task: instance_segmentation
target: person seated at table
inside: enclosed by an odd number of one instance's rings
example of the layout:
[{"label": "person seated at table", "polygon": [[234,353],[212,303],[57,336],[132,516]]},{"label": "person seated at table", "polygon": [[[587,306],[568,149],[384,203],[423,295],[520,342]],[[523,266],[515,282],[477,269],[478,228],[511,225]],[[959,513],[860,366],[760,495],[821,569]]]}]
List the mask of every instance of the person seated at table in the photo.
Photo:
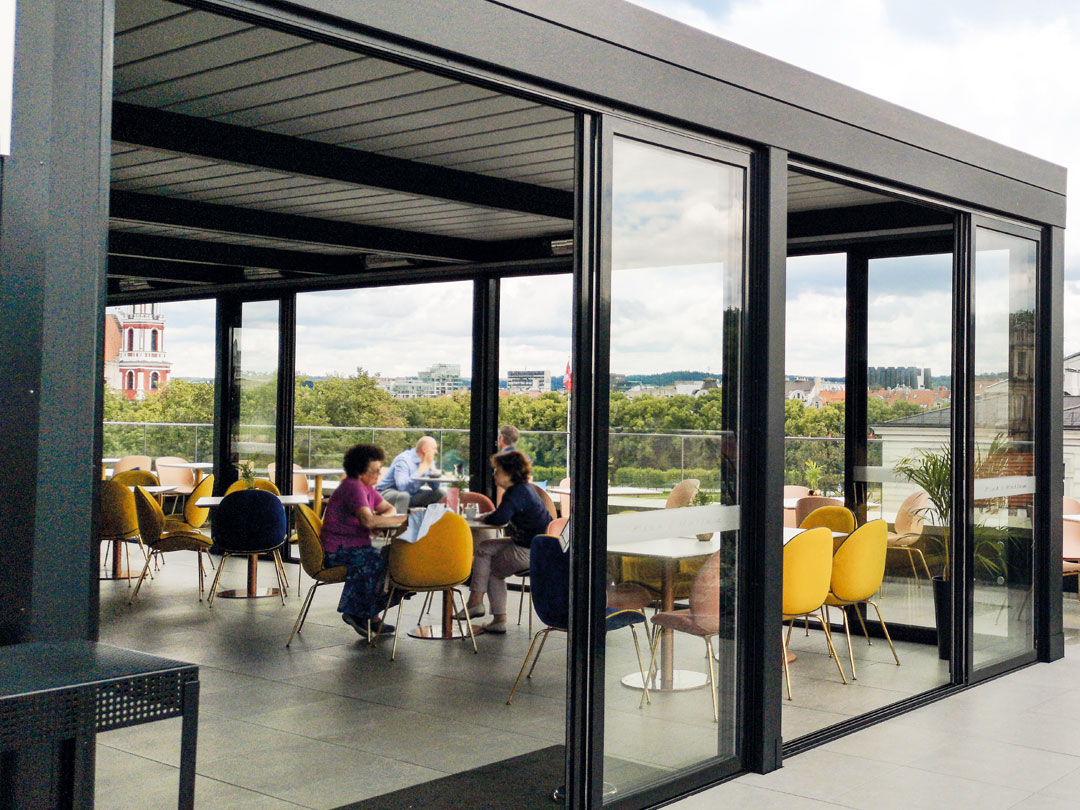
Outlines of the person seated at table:
[{"label": "person seated at table", "polygon": [[394,627],[374,618],[386,606],[386,558],[371,545],[371,530],[399,525],[401,521],[392,504],[384,499],[375,489],[385,456],[382,448],[369,444],[357,444],[345,452],[343,464],[345,476],[328,501],[323,520],[321,539],[328,566],[346,565],[347,574],[338,607],[344,621],[367,638],[367,623],[371,618],[373,632],[392,633]]},{"label": "person seated at table", "polygon": [[520,436],[520,431],[515,426],[507,424],[499,427],[497,441],[497,453],[504,453],[516,450],[516,444]]},{"label": "person seated at table", "polygon": [[396,456],[382,479],[377,484],[375,488],[385,500],[390,502],[398,513],[404,514],[412,507],[425,507],[446,497],[447,489],[436,482],[427,482],[416,479],[431,475],[439,475],[439,470],[433,466],[437,450],[437,442],[432,436],[424,436],[419,440],[414,448],[406,450]]},{"label": "person seated at table", "polygon": [[504,489],[505,493],[498,508],[482,518],[483,522],[496,526],[506,524],[507,537],[479,541],[475,546],[469,597],[466,608],[459,612],[459,618],[484,616],[483,597],[487,593],[493,621],[476,629],[489,633],[506,633],[506,577],[529,567],[529,554],[532,537],[545,532],[551,516],[530,481],[531,463],[525,454],[516,450],[492,455],[491,460],[496,485]]}]

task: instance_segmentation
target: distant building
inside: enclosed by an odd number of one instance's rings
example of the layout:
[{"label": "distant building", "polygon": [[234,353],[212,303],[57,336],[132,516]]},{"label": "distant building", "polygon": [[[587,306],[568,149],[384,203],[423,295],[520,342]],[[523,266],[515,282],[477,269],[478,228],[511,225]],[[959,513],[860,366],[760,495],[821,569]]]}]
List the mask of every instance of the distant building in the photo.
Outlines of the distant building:
[{"label": "distant building", "polygon": [[546,392],[551,391],[551,375],[549,371],[543,370],[507,370],[507,390],[511,395],[528,391]]},{"label": "distant building", "polygon": [[122,391],[127,399],[139,399],[164,387],[167,382],[171,365],[165,358],[164,335],[165,322],[160,303],[116,307],[106,314],[105,323],[104,381],[108,387]]},{"label": "distant building", "polygon": [[429,385],[431,392],[426,396],[441,396],[452,393],[465,387],[460,380],[461,370],[460,364],[453,364],[435,363],[427,370],[418,372],[419,379]]}]

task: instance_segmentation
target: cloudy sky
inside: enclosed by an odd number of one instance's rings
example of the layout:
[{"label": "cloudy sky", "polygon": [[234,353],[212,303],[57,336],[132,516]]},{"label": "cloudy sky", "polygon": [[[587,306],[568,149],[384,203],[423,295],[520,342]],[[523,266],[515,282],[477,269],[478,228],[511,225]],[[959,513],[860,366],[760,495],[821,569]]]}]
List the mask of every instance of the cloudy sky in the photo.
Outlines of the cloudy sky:
[{"label": "cloudy sky", "polygon": [[[1080,166],[1080,1],[1056,0],[1022,3],[1013,0],[738,0],[635,0],[639,5],[959,127],[1071,168],[1070,190],[1075,190]],[[467,284],[442,284],[396,291],[335,293],[304,296],[299,303],[298,369],[309,374],[352,373],[357,366],[391,375],[411,375],[435,362],[456,362],[469,374],[469,294]],[[949,351],[949,267],[940,260],[885,261],[871,268],[872,319],[870,365],[929,365],[936,374],[948,373]],[[788,373],[843,375],[844,268],[839,256],[793,259],[789,268]],[[721,266],[671,260],[686,283],[649,288],[649,279],[614,281],[616,331],[621,317],[628,326],[615,336],[626,355],[613,358],[613,371],[652,371],[664,367],[716,367],[716,358],[702,352],[673,364],[649,346],[640,328],[647,323],[660,334],[685,336],[684,345],[706,345],[693,334],[710,323],[704,310],[719,302],[692,301],[703,313],[675,324],[660,322],[659,292],[670,298],[694,284],[695,274],[722,272]],[[503,368],[539,367],[561,374],[569,354],[569,279],[506,281],[502,322]],[[207,376],[212,373],[212,353],[199,304],[168,306],[170,358],[177,376]],[[1080,242],[1073,227],[1066,241],[1065,353],[1080,349],[1080,287]],[[698,206],[697,225],[723,212]],[[629,197],[640,190],[626,184],[627,207],[648,200]],[[252,351],[245,352],[254,367],[271,362]],[[640,235],[627,225],[622,233],[628,245]],[[1080,224],[1073,204],[1069,224]],[[640,368],[615,368],[621,364],[640,364]]]}]

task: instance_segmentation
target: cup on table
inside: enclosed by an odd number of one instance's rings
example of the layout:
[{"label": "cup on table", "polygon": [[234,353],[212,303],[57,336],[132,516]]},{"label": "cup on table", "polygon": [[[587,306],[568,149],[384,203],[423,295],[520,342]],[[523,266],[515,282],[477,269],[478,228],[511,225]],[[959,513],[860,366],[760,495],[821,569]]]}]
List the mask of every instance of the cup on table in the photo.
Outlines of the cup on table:
[{"label": "cup on table", "polygon": [[475,503],[467,503],[464,508],[464,515],[467,520],[474,520],[478,519],[479,513],[479,506]]}]

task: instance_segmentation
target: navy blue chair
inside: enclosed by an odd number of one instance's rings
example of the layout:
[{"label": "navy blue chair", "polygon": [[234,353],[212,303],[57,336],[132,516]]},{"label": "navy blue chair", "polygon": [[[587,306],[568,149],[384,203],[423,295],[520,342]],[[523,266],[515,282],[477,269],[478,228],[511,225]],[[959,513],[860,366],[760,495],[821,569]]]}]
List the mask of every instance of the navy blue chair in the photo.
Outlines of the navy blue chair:
[{"label": "navy blue chair", "polygon": [[287,524],[284,508],[277,496],[270,492],[259,489],[247,489],[233,492],[225,496],[215,512],[212,525],[215,548],[223,553],[207,602],[212,606],[227,559],[231,556],[248,556],[268,553],[272,555],[279,584],[282,603],[287,592],[286,580],[280,556],[280,550],[286,542]]},{"label": "navy blue chair", "polygon": [[[533,608],[546,627],[535,634],[514,686],[507,701],[510,705],[523,677],[531,678],[547,637],[553,631],[566,632],[568,627],[570,586],[569,571],[569,553],[563,549],[560,538],[549,535],[537,535],[530,544],[530,571]],[[608,588],[605,630],[610,631],[629,626],[632,632],[643,684],[647,684],[635,624],[644,623],[648,638],[648,624],[644,610],[653,600],[651,594],[643,587],[627,583]],[[644,698],[648,701],[648,691],[646,685]]]}]

